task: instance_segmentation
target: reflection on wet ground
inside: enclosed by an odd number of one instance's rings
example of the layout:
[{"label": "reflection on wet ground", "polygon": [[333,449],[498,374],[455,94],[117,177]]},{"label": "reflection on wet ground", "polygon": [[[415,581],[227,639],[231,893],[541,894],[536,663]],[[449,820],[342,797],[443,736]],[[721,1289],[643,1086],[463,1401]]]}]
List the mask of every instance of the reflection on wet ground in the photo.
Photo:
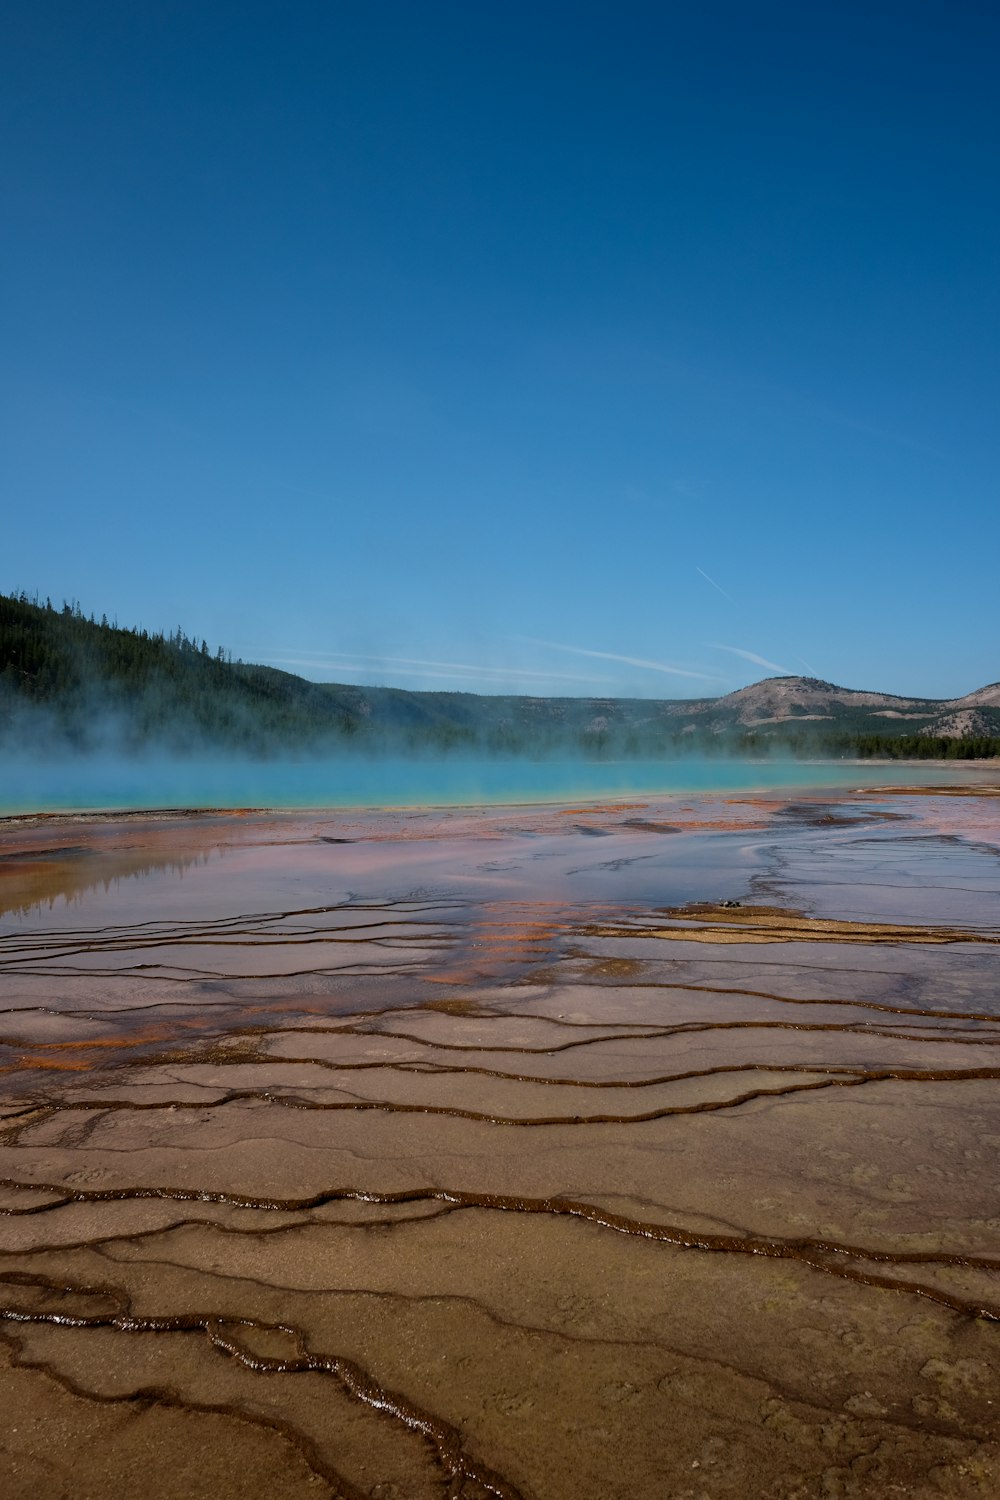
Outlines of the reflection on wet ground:
[{"label": "reflection on wet ground", "polygon": [[567,808],[11,822],[0,830],[0,1381],[8,1420],[0,1451],[0,1488],[6,1498],[299,1496],[565,1500],[996,1496],[1000,1491],[1000,1215],[995,1164],[1000,1137],[1000,799],[964,794],[660,800]]}]

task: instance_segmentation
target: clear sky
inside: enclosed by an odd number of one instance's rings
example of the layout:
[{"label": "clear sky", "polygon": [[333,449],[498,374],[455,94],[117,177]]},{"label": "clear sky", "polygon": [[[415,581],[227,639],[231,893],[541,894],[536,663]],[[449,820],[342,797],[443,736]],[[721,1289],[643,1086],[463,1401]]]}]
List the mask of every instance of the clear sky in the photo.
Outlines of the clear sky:
[{"label": "clear sky", "polygon": [[49,0],[6,8],[0,40],[2,135],[0,384],[3,588],[79,598],[86,611],[191,634],[316,678],[434,688],[675,697],[723,692],[783,668],[857,687],[948,697],[1000,678],[998,191],[1000,9],[982,3],[630,3],[182,0]]}]

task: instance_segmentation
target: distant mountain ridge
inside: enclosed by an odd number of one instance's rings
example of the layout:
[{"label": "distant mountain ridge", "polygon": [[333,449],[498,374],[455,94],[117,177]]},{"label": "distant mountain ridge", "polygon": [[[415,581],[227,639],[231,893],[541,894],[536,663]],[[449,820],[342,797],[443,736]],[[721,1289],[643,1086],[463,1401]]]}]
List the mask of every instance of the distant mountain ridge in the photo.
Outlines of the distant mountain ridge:
[{"label": "distant mountain ridge", "polygon": [[957,698],[937,700],[845,688],[814,677],[786,676],[766,679],[721,697],[685,706],[685,717],[707,719],[714,729],[730,729],[737,726],[749,729],[792,723],[856,724],[860,716],[870,722],[871,729],[882,728],[886,722],[943,738],[1000,733],[1000,683],[994,683]]},{"label": "distant mountain ridge", "polygon": [[186,637],[180,628],[171,636],[86,618],[75,604],[57,609],[24,596],[0,596],[0,749],[29,751],[146,750],[157,747],[176,753],[219,747],[258,756],[362,746],[424,753],[466,749],[493,754],[566,753],[654,756],[703,750],[754,753],[780,748],[795,754],[1000,755],[1000,682],[956,698],[936,700],[844,688],[814,677],[776,676],[716,698],[672,700],[485,695],[311,682],[273,667],[245,664]]}]

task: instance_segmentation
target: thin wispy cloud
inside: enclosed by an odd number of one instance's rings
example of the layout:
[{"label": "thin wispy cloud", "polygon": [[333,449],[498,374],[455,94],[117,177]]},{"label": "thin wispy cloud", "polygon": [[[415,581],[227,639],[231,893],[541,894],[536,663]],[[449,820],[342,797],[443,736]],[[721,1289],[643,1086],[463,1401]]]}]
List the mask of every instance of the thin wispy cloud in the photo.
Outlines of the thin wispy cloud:
[{"label": "thin wispy cloud", "polygon": [[744,374],[723,366],[699,365],[659,356],[655,358],[656,365],[687,385],[734,400],[745,410],[751,401],[762,415],[780,420],[805,415],[816,421],[839,428],[852,430],[890,444],[944,458],[948,456],[946,452],[909,433],[870,417],[843,410],[803,394],[802,389],[752,374]]},{"label": "thin wispy cloud", "polygon": [[796,675],[791,669],[776,663],[756,653],[743,649],[717,643],[712,643],[712,649],[728,652],[747,661],[774,671],[782,675]]},{"label": "thin wispy cloud", "polygon": [[728,592],[700,567],[695,564],[697,571],[701,576],[706,581],[730,602],[735,604],[736,602]]},{"label": "thin wispy cloud", "polygon": [[512,666],[501,667],[423,659],[349,653],[325,653],[302,650],[286,654],[271,654],[261,658],[268,664],[289,667],[300,667],[315,671],[380,674],[387,671],[407,676],[456,680],[467,682],[486,681],[492,684],[522,680],[541,682],[567,682],[604,685],[613,684],[614,678],[600,675],[533,670]]},{"label": "thin wispy cloud", "polygon": [[615,662],[642,669],[655,671],[670,675],[706,681],[720,681],[718,677],[663,662],[604,651],[583,648],[567,644],[525,637],[517,637],[531,644],[584,657]]}]

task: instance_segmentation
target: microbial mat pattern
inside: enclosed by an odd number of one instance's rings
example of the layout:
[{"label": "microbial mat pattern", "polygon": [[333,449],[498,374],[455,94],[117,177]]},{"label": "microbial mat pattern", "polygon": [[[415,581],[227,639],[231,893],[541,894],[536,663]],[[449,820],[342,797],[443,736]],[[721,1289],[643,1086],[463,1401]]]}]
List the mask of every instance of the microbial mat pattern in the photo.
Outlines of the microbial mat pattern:
[{"label": "microbial mat pattern", "polygon": [[0,1398],[4,1413],[0,1481],[5,1500],[320,1497],[383,1500],[848,1500],[852,1497],[990,1497],[1000,1493],[1000,799],[972,785],[952,792],[647,801],[559,809],[14,819],[0,829]]}]

